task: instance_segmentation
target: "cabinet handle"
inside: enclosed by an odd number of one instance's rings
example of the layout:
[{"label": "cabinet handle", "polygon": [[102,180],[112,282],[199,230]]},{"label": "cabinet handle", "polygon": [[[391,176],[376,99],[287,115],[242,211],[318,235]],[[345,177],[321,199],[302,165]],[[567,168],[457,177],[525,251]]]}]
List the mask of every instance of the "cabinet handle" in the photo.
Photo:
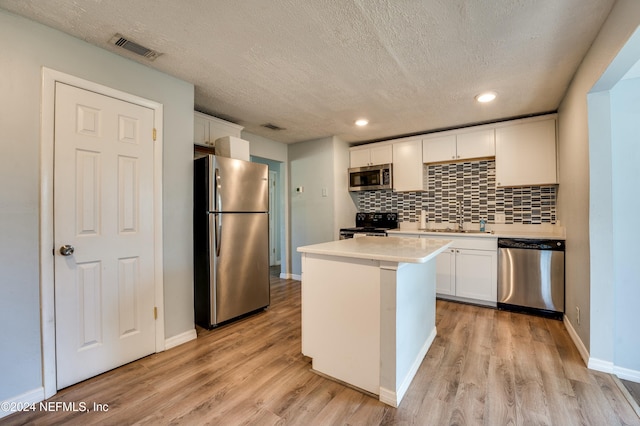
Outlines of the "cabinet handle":
[{"label": "cabinet handle", "polygon": [[457,156],[458,160],[460,157],[458,154]]},{"label": "cabinet handle", "polygon": [[461,251],[457,250],[456,249],[456,253],[459,253]]}]

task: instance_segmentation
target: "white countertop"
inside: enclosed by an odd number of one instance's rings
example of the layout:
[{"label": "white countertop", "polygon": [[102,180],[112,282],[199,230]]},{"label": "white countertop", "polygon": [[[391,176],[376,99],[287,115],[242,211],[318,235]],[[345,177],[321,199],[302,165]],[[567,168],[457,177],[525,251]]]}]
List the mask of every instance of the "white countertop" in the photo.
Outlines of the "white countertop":
[{"label": "white countertop", "polygon": [[432,239],[403,238],[399,236],[383,237],[367,236],[298,247],[297,252],[334,256],[404,263],[425,263],[436,256],[450,246],[452,241],[444,238]]}]

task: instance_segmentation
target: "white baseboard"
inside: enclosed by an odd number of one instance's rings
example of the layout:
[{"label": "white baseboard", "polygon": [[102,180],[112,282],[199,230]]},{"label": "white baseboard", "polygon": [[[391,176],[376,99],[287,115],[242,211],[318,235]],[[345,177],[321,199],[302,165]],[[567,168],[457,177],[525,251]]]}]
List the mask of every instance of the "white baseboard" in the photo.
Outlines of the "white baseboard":
[{"label": "white baseboard", "polygon": [[612,362],[599,359],[595,358],[589,358],[588,368],[594,370],[614,375],[621,379],[626,380],[637,383],[640,383],[640,371],[617,366]]},{"label": "white baseboard", "polygon": [[165,340],[165,350],[167,350],[180,345],[197,338],[197,333],[194,327],[194,329],[189,330],[180,334],[171,337]]},{"label": "white baseboard", "polygon": [[379,396],[379,400],[384,403],[393,407],[397,408],[397,407],[399,403],[396,392],[382,387],[380,387]]},{"label": "white baseboard", "polygon": [[281,273],[280,276],[281,279],[291,279],[301,281],[301,275],[295,274]]},{"label": "white baseboard", "polygon": [[577,348],[583,360],[589,369],[615,375],[619,378],[637,383],[640,383],[640,371],[617,366],[613,362],[591,357],[590,356],[588,351],[582,342],[566,315],[564,316],[564,324],[573,342]]},{"label": "white baseboard", "polygon": [[640,383],[640,371],[636,370],[627,369],[622,367],[614,366],[613,369],[614,374],[621,379],[626,380],[637,383]]},{"label": "white baseboard", "polygon": [[[33,404],[38,403],[44,400],[44,388],[40,387],[9,399],[0,402],[0,418],[2,418],[27,407]],[[7,406],[8,410],[3,409]]]},{"label": "white baseboard", "polygon": [[578,350],[585,364],[591,369],[590,363],[590,359],[589,352],[584,345],[567,316],[565,314],[564,319],[564,324],[574,344]]},{"label": "white baseboard", "polygon": [[613,362],[603,360],[591,357],[588,361],[587,366],[590,369],[610,374],[614,374],[614,366]]},{"label": "white baseboard", "polygon": [[394,391],[381,387],[379,393],[379,401],[397,408],[407,391],[419,368],[422,362],[434,340],[437,334],[437,330],[435,326],[417,355],[410,369],[407,373],[399,387],[396,391]]}]

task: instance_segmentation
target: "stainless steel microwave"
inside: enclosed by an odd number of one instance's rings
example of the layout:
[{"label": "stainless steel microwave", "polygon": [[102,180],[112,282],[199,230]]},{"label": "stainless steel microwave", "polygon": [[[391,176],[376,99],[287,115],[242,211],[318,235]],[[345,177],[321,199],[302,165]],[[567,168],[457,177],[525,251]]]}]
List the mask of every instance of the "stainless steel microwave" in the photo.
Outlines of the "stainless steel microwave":
[{"label": "stainless steel microwave", "polygon": [[348,170],[349,176],[349,191],[364,191],[369,190],[392,189],[392,164],[384,164],[382,165],[369,166],[365,167],[351,168]]}]

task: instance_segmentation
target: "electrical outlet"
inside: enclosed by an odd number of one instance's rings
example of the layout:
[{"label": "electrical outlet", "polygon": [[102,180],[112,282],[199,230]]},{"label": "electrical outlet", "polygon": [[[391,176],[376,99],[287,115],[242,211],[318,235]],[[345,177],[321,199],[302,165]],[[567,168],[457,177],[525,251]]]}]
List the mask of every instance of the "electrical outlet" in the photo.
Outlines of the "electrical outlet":
[{"label": "electrical outlet", "polygon": [[576,307],[576,319],[577,325],[580,325],[580,309],[577,305]]},{"label": "electrical outlet", "polygon": [[504,224],[506,220],[505,218],[505,214],[501,214],[497,213],[495,215],[495,223],[498,224]]}]

